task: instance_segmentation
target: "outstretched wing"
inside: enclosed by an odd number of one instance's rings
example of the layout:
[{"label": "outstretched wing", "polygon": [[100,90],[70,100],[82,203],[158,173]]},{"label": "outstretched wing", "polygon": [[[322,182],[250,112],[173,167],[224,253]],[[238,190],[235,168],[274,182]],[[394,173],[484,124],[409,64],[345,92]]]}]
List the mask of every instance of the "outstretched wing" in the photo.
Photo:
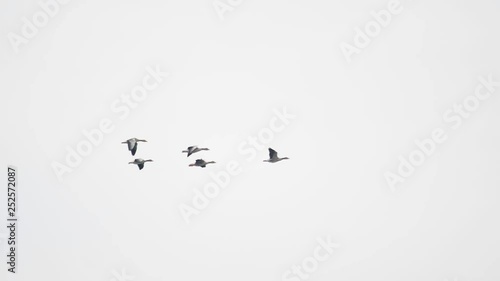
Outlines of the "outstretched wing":
[{"label": "outstretched wing", "polygon": [[140,164],[138,164],[139,170],[142,170],[144,168],[144,164],[142,163]]},{"label": "outstretched wing", "polygon": [[135,143],[135,144],[131,150],[132,155],[134,156],[136,152],[138,144],[137,146],[137,143]]},{"label": "outstretched wing", "polygon": [[272,159],[278,158],[277,157],[278,155],[276,151],[271,148],[269,148],[269,158]]},{"label": "outstretched wing", "polygon": [[188,157],[195,152],[195,151],[197,147],[198,146],[191,146],[189,147],[188,148],[188,152],[187,157]]}]

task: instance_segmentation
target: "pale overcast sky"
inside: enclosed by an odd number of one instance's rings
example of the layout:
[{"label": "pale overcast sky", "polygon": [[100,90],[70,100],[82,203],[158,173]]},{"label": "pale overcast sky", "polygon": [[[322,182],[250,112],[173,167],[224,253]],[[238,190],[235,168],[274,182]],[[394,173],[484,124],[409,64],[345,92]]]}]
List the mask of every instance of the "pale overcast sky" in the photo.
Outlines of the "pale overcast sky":
[{"label": "pale overcast sky", "polygon": [[[500,2],[493,0],[466,1],[316,0],[292,0],[94,1],[0,0],[0,77],[2,96],[0,126],[2,132],[0,166],[15,165],[18,169],[17,274],[8,273],[5,261],[0,264],[0,280],[103,281],[196,280],[239,281],[300,281],[304,280],[371,281],[492,281],[500,279],[500,189],[500,83],[500,41],[498,37]],[[206,187],[218,186],[213,175],[229,179],[228,185],[212,198],[200,199]],[[322,262],[315,254],[322,238],[339,244]],[[73,167],[67,161],[69,150],[90,148],[91,152]],[[7,172],[1,174],[0,211],[7,215]],[[291,159],[272,164],[263,162],[270,146]],[[121,141],[134,137],[143,139],[134,158]],[[7,227],[0,228],[0,260],[7,260]],[[211,148],[188,157],[180,151],[192,145]],[[90,145],[84,133],[103,129],[102,138]],[[127,163],[135,158],[154,159],[141,170]],[[199,158],[217,162],[204,168],[187,166]],[[423,165],[407,167],[424,156]],[[306,271],[308,261],[316,266]]]}]

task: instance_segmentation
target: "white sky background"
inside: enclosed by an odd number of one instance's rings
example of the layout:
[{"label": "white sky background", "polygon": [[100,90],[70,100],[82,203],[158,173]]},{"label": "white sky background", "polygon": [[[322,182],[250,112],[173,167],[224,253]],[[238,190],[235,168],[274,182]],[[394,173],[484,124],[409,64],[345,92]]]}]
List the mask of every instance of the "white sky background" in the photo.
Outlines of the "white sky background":
[{"label": "white sky background", "polygon": [[[281,274],[313,253],[317,237],[331,236],[341,247],[311,275],[310,280],[416,280],[439,281],[456,278],[461,281],[496,280],[500,278],[499,206],[500,130],[500,90],[489,99],[456,131],[449,131],[449,139],[393,194],[384,180],[384,172],[396,170],[400,153],[406,157],[415,147],[414,140],[428,137],[434,128],[443,127],[442,113],[474,92],[480,75],[500,78],[499,3],[495,1],[423,1],[403,2],[404,10],[348,65],[338,45],[344,41],[352,44],[353,30],[371,20],[370,11],[384,9],[389,1],[280,1],[246,0],[221,22],[209,1],[71,1],[15,55],[6,34],[20,31],[23,17],[29,17],[40,9],[36,1],[1,1],[0,5],[0,60],[2,156],[0,166],[15,165],[19,168],[19,274],[7,274],[4,262],[0,267],[0,280],[113,280],[112,271],[124,269],[138,280],[281,280]],[[200,189],[211,180],[209,173],[222,171],[229,160],[237,160],[244,171],[187,226],[177,209],[180,203],[190,203],[194,189]],[[54,161],[64,162],[66,145],[73,146],[83,139],[82,130],[96,128],[103,117],[113,119],[116,129],[60,183],[49,165]],[[237,151],[238,144],[267,127],[276,110],[284,108],[297,117],[267,145],[292,159],[275,164],[261,163],[268,156],[265,148],[251,161]],[[147,66],[159,65],[172,75],[123,121],[109,109],[112,102],[141,82]],[[146,138],[149,142],[140,144],[136,157],[155,159],[141,171],[126,163],[134,159],[120,142],[131,137]],[[191,144],[212,148],[188,158],[180,152]],[[201,157],[218,163],[205,169],[188,168],[188,164]],[[0,211],[5,215],[7,194],[3,188],[0,194]]]}]

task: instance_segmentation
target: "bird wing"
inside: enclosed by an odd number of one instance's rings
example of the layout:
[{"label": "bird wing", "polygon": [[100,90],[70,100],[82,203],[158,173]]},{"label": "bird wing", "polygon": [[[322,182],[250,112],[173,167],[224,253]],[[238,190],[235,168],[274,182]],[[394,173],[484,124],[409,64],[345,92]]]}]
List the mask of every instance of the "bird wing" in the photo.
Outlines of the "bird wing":
[{"label": "bird wing", "polygon": [[138,164],[139,169],[142,170],[144,167],[144,163],[140,163],[142,164]]},{"label": "bird wing", "polygon": [[197,165],[201,166],[205,164],[205,161],[202,159],[197,159],[195,163]]},{"label": "bird wing", "polygon": [[136,142],[135,144],[131,150],[132,155],[134,156],[137,150],[137,146],[138,146]]},{"label": "bird wing", "polygon": [[277,152],[271,148],[269,148],[269,158],[272,159],[277,158]]},{"label": "bird wing", "polygon": [[197,151],[195,151],[197,147],[198,146],[192,146],[188,147],[188,152],[187,157],[188,157],[195,152]]}]

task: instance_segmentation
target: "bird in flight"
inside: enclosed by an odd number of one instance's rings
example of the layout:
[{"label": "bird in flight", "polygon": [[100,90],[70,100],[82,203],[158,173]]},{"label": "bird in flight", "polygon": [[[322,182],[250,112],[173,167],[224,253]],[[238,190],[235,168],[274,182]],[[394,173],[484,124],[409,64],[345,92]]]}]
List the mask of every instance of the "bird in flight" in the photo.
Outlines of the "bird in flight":
[{"label": "bird in flight", "polygon": [[150,159],[146,160],[139,158],[138,158],[133,161],[134,162],[129,162],[129,164],[134,164],[138,166],[139,170],[142,170],[144,167],[144,163],[148,162],[152,162],[154,161]]},{"label": "bird in flight", "polygon": [[200,148],[196,146],[191,146],[187,148],[188,149],[181,152],[183,153],[187,153],[187,157],[188,157],[193,154],[201,151],[207,151],[210,149],[206,148]]},{"label": "bird in flight", "polygon": [[277,152],[271,148],[269,148],[269,159],[267,160],[262,160],[265,162],[274,163],[278,162],[282,160],[289,159],[288,157],[279,158]]},{"label": "bird in flight", "polygon": [[135,138],[131,138],[126,141],[122,142],[122,144],[127,144],[128,146],[128,150],[131,151],[132,155],[134,156],[137,150],[138,142],[148,142],[145,140]]},{"label": "bird in flight", "polygon": [[201,159],[197,159],[195,163],[188,165],[191,167],[196,166],[200,167],[205,168],[207,164],[213,164],[217,162],[212,161],[206,162],[205,160]]}]

